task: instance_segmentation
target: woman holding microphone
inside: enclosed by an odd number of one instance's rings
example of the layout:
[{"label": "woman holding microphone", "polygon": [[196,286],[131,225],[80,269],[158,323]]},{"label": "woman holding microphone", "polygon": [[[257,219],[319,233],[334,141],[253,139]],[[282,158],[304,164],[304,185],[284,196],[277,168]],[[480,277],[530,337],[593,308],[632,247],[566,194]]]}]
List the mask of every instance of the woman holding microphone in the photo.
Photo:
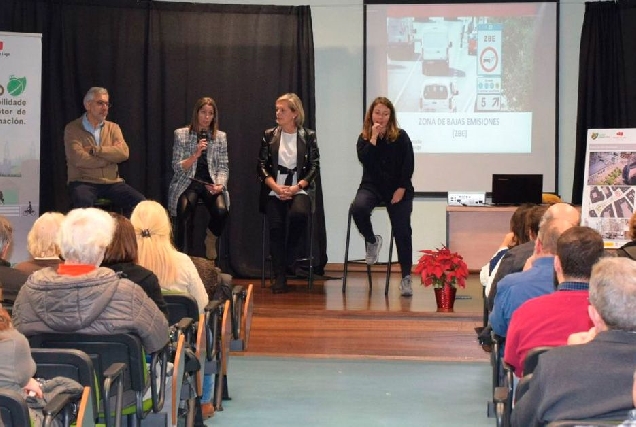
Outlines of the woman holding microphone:
[{"label": "woman holding microphone", "polygon": [[206,231],[206,258],[216,259],[216,240],[223,230],[228,213],[224,191],[225,193],[229,175],[229,168],[226,133],[218,130],[218,111],[215,101],[209,97],[203,97],[196,101],[193,111],[191,122],[188,126],[174,130],[174,138],[172,162],[174,174],[169,187],[169,210],[171,216],[176,216],[177,224],[175,243],[178,250],[187,254],[191,254],[193,243],[194,216],[198,200],[202,199],[211,216]]},{"label": "woman holding microphone", "polygon": [[382,237],[374,234],[371,219],[372,210],[381,203],[386,205],[395,238],[402,277],[400,288],[401,295],[407,297],[412,295],[411,273],[412,263],[412,238],[411,219],[414,191],[411,181],[414,168],[414,155],[411,141],[406,132],[398,127],[395,110],[390,100],[384,97],[378,97],[371,104],[365,115],[362,131],[357,141],[357,150],[358,158],[363,167],[363,177],[351,208],[354,221],[359,231],[365,239],[366,253],[365,259],[367,264],[376,264],[382,243]]}]

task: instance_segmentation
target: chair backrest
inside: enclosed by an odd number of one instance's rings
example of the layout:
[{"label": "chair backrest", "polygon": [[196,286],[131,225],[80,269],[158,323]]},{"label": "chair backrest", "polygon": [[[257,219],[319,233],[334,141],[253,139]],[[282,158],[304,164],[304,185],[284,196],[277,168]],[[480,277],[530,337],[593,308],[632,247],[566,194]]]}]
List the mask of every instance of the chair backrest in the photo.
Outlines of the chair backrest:
[{"label": "chair backrest", "polygon": [[553,348],[553,346],[539,346],[541,347],[536,347],[528,351],[524,360],[523,373],[524,376],[533,373],[538,363],[540,355]]},{"label": "chair backrest", "polygon": [[57,348],[76,349],[85,352],[91,359],[98,380],[100,395],[104,396],[104,378],[103,373],[114,363],[123,363],[127,366],[123,379],[123,391],[132,390],[137,393],[143,393],[146,389],[147,376],[146,357],[140,338],[132,334],[92,335],[69,333],[45,333],[27,337],[32,348]]},{"label": "chair backrest", "polygon": [[21,427],[30,426],[31,424],[28,408],[25,401],[17,392],[6,389],[0,389],[0,417],[2,422],[5,427]]},{"label": "chair backrest", "polygon": [[168,321],[170,325],[174,325],[184,318],[191,318],[196,321],[199,317],[199,311],[197,301],[190,294],[174,292],[163,292],[163,296],[168,308]]},{"label": "chair backrest", "polygon": [[[195,333],[185,335],[190,342],[187,343],[193,348],[201,367],[205,366],[205,360],[207,353],[206,341],[209,335],[208,331],[209,327],[206,318],[206,314],[199,314],[198,305],[196,301],[191,295],[184,293],[168,292],[164,292],[163,295],[167,305],[169,313],[169,324],[174,325],[184,318],[190,318],[195,321],[196,329]],[[198,395],[202,395],[202,386],[204,369],[200,369],[196,376],[196,386]]]},{"label": "chair backrest", "polygon": [[84,386],[92,388],[91,397],[92,414],[98,414],[98,400],[100,397],[99,385],[92,361],[88,355],[84,352],[76,349],[46,348],[32,348],[31,353],[32,357],[36,364],[36,377],[41,378],[50,379],[57,376],[61,376],[72,379]]}]

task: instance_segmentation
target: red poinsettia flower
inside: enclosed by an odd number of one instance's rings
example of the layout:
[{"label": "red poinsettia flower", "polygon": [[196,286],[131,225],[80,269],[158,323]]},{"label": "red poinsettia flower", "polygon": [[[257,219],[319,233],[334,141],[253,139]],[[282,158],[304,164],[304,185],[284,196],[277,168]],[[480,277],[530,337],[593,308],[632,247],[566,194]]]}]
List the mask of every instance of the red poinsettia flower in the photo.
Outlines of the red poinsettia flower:
[{"label": "red poinsettia flower", "polygon": [[414,273],[419,274],[422,280],[422,284],[426,286],[432,285],[436,288],[440,288],[446,285],[454,287],[458,286],[464,288],[466,279],[469,273],[468,268],[461,255],[455,252],[451,252],[446,246],[433,250],[421,250],[422,255],[418,261],[417,265],[414,269]]}]

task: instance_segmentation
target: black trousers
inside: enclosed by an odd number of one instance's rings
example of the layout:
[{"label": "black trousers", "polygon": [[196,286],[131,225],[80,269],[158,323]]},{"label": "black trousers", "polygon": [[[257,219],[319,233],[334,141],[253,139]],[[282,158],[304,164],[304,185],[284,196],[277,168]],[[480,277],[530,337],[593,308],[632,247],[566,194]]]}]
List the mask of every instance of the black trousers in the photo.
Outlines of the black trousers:
[{"label": "black trousers", "polygon": [[[398,260],[401,268],[402,278],[411,274],[412,264],[412,238],[411,217],[413,205],[413,197],[405,197],[400,202],[395,204],[387,203],[386,205],[394,235],[397,248]],[[357,228],[364,238],[366,242],[372,242],[375,240],[371,217],[372,212],[377,206],[382,204],[382,199],[378,194],[368,189],[360,188],[356,195],[351,208],[353,218]]]},{"label": "black trousers", "polygon": [[304,194],[296,194],[291,200],[283,201],[274,196],[269,196],[266,207],[266,213],[269,226],[270,248],[270,254],[272,258],[272,267],[276,278],[285,276],[286,267],[295,261],[299,243],[305,234],[309,216],[311,213],[311,201],[308,195]]},{"label": "black trousers", "polygon": [[210,215],[210,219],[207,228],[217,237],[221,235],[227,219],[228,211],[225,203],[225,199],[222,193],[214,195],[209,192],[204,185],[193,181],[186,190],[180,195],[177,205],[177,229],[175,241],[178,250],[189,255],[192,250],[194,229],[194,218],[197,204],[200,198],[206,207]]},{"label": "black trousers", "polygon": [[98,198],[106,198],[112,201],[114,205],[121,208],[125,216],[129,218],[134,208],[141,201],[146,200],[142,194],[129,185],[124,182],[120,182],[111,184],[95,184],[76,181],[68,183],[68,187],[72,203],[74,208],[81,208],[92,207]]}]

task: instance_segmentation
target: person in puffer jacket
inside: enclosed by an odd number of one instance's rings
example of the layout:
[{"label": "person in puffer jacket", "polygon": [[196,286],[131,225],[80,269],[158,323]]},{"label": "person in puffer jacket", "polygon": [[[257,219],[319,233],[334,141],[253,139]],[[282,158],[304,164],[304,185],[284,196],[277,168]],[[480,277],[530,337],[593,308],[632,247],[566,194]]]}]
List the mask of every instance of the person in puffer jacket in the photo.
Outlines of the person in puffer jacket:
[{"label": "person in puffer jacket", "polygon": [[71,211],[62,222],[58,237],[62,257],[65,261],[56,268],[50,267],[34,272],[20,290],[13,307],[13,324],[18,331],[27,336],[45,332],[66,333],[105,334],[131,333],[139,336],[146,351],[151,353],[161,349],[169,340],[169,330],[166,317],[140,286],[120,276],[111,269],[99,266],[103,260],[105,249],[110,243],[116,226],[115,221],[107,212],[94,208],[79,208]]}]

